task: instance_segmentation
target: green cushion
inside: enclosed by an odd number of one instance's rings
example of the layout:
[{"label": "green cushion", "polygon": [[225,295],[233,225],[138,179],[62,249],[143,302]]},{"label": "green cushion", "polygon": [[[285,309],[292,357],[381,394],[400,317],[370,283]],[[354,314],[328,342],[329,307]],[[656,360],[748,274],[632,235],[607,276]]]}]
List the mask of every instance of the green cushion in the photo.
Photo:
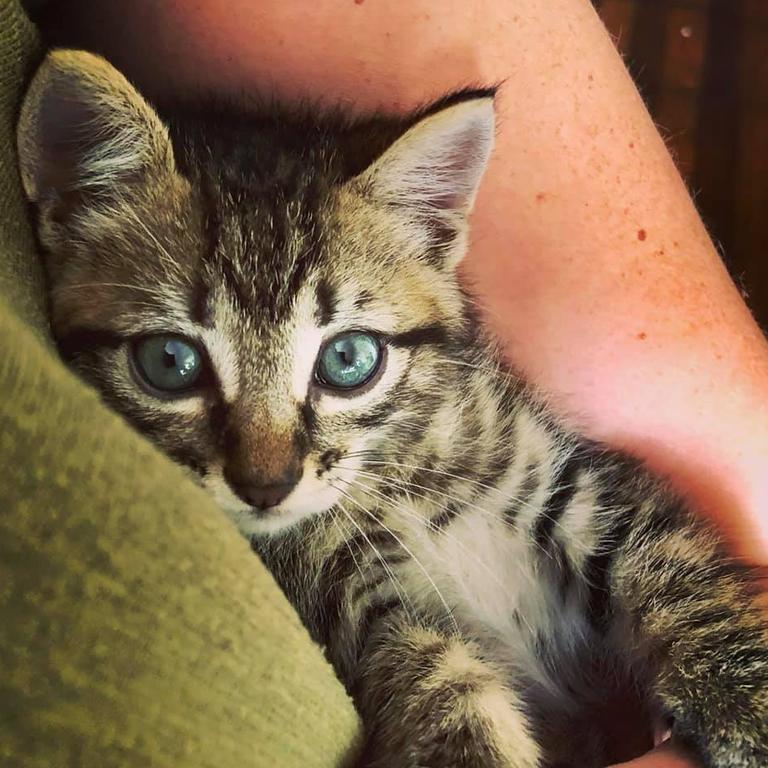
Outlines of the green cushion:
[{"label": "green cushion", "polygon": [[108,409],[60,363],[46,340],[41,283],[16,174],[11,137],[22,81],[36,61],[34,31],[21,14],[17,0],[0,0],[0,468],[0,766],[17,768],[202,767],[218,768],[277,767],[327,768],[350,764],[359,739],[360,723],[348,697],[265,568],[210,499],[175,466]]},{"label": "green cushion", "polygon": [[38,260],[33,257],[33,238],[28,224],[26,211],[17,171],[15,148],[15,124],[19,102],[24,90],[24,85],[39,61],[39,45],[35,29],[21,11],[18,2],[13,0],[0,0],[0,293],[20,316],[35,328],[41,331],[45,326],[41,272]]}]

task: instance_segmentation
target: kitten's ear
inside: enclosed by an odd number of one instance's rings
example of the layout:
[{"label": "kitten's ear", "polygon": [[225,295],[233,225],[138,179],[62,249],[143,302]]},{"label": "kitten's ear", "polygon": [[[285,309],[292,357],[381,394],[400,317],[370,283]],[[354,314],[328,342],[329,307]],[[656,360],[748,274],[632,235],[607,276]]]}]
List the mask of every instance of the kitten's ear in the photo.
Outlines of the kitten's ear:
[{"label": "kitten's ear", "polygon": [[465,217],[470,211],[493,145],[494,137],[494,91],[481,91],[461,95],[458,100],[449,100],[449,105],[429,113],[409,129],[357,178],[365,184],[368,193],[382,200],[414,209],[427,215],[445,218]]},{"label": "kitten's ear", "polygon": [[123,75],[102,58],[82,51],[58,50],[49,54],[34,77],[22,106],[17,136],[22,182],[28,198],[37,203],[64,198],[69,193],[103,194],[118,191],[122,185],[139,180],[147,173],[160,174],[174,172],[174,163],[171,143],[165,127],[155,112]]}]

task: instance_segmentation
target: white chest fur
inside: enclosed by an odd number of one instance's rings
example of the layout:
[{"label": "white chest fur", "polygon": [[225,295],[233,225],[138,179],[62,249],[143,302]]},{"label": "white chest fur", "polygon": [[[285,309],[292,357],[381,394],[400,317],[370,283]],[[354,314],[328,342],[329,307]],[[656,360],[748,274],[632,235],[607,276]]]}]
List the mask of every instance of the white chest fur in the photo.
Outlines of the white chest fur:
[{"label": "white chest fur", "polygon": [[469,509],[456,518],[445,530],[435,531],[416,521],[417,513],[404,516],[412,522],[402,528],[400,534],[413,555],[397,573],[416,609],[457,624],[463,634],[477,640],[496,661],[508,667],[512,676],[522,673],[538,687],[560,696],[563,682],[553,678],[553,669],[542,662],[541,648],[548,648],[547,658],[575,661],[584,647],[593,641],[584,613],[582,597],[575,591],[563,596],[561,586],[536,552],[532,537],[507,525],[503,519],[480,509]]}]

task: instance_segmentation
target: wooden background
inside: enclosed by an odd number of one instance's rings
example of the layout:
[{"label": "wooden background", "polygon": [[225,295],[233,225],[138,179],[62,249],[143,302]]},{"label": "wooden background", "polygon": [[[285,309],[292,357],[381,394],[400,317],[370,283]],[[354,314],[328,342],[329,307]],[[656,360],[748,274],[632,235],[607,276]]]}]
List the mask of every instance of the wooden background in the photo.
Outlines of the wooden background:
[{"label": "wooden background", "polygon": [[768,331],[768,0],[592,0],[615,40],[686,180],[701,213],[732,274],[762,326]]}]

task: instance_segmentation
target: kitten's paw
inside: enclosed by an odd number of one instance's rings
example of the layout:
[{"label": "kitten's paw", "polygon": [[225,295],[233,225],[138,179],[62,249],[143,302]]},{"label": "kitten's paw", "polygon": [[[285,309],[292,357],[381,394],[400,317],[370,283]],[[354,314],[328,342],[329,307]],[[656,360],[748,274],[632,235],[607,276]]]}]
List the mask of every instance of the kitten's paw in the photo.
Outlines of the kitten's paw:
[{"label": "kitten's paw", "polygon": [[361,701],[363,717],[370,730],[365,768],[539,768],[540,750],[533,736],[524,707],[515,691],[508,686],[503,671],[485,659],[476,644],[454,636],[446,637],[431,628],[404,626],[395,626],[368,657],[363,677],[367,690]]}]

